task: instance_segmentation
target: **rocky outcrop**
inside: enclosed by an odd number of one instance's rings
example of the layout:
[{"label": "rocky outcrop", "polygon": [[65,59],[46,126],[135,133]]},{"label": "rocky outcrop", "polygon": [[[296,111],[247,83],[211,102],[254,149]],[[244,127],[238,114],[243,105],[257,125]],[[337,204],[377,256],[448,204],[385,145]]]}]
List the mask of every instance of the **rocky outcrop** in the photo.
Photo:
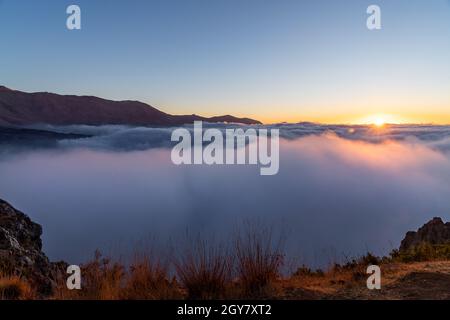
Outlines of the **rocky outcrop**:
[{"label": "rocky outcrop", "polygon": [[405,237],[402,241],[400,247],[400,251],[406,251],[422,243],[428,243],[433,245],[450,243],[450,222],[444,223],[441,218],[435,217],[416,231],[411,231],[407,232]]},{"label": "rocky outcrop", "polygon": [[35,223],[27,216],[14,208],[6,202],[0,199],[0,274],[7,275],[17,275],[24,278],[32,284],[39,294],[45,295],[50,294],[58,276],[61,264],[52,264],[42,251],[42,243],[41,239],[42,229],[40,225]]}]

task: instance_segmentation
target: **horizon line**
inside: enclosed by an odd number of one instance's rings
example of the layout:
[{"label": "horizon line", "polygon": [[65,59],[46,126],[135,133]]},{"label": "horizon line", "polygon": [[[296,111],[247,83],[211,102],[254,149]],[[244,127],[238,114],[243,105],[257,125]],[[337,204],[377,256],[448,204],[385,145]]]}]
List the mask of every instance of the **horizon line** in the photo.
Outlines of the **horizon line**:
[{"label": "horizon line", "polygon": [[[424,122],[386,122],[381,125],[383,126],[378,126],[374,123],[364,122],[339,122],[317,121],[310,120],[290,121],[283,120],[274,122],[270,121],[264,121],[254,118],[251,116],[243,116],[231,115],[225,112],[220,115],[205,115],[202,117],[209,117],[232,116],[239,118],[246,118],[258,121],[263,125],[280,125],[285,124],[289,125],[298,124],[304,124],[308,123],[316,125],[334,126],[373,126],[375,127],[394,126],[450,126],[450,122],[446,123]],[[31,94],[37,94],[41,93],[54,94],[64,96],[91,97],[118,102],[123,102],[130,101],[142,103],[148,105],[149,107],[156,108],[164,113],[164,107],[160,109],[160,106],[154,107],[151,103],[133,99],[118,99],[103,97],[97,95],[87,94],[77,94],[57,93],[57,90],[53,91],[24,91],[10,88],[10,87],[0,84],[0,91],[9,91],[26,93]],[[180,116],[187,115],[187,114],[178,113],[172,115]],[[188,115],[199,115],[195,113],[191,113]]]}]

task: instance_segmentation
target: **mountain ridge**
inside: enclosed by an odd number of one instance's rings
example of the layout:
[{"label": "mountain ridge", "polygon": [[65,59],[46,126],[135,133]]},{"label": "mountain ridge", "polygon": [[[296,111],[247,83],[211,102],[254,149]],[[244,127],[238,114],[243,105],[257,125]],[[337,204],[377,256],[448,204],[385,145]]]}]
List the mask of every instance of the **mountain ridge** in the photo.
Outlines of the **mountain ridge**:
[{"label": "mountain ridge", "polygon": [[94,125],[119,124],[130,125],[146,125],[173,126],[191,123],[195,121],[224,122],[246,124],[262,124],[258,120],[247,118],[240,118],[229,115],[209,117],[204,117],[196,115],[174,115],[166,113],[148,104],[134,100],[115,101],[93,96],[63,95],[47,92],[39,92],[29,93],[11,89],[0,85],[0,125],[7,126],[20,126],[38,124],[65,125],[81,124]]}]

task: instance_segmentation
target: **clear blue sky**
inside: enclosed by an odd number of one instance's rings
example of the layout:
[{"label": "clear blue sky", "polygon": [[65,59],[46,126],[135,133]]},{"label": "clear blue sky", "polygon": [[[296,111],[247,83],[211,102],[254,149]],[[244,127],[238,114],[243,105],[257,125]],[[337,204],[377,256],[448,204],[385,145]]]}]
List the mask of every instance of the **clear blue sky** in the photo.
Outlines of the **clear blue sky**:
[{"label": "clear blue sky", "polygon": [[[170,113],[229,114],[253,117],[267,122],[284,120],[291,121],[356,122],[364,117],[377,114],[391,116],[398,120],[450,122],[450,1],[446,0],[312,0],[308,1],[292,0],[162,0],[158,1],[70,0],[0,0],[0,84],[24,91],[49,91],[58,93],[95,95],[113,99],[132,99],[144,101]],[[82,9],[82,31],[66,30],[66,6],[77,3]],[[378,4],[382,11],[382,31],[369,31],[366,27],[366,9],[369,4]]]}]

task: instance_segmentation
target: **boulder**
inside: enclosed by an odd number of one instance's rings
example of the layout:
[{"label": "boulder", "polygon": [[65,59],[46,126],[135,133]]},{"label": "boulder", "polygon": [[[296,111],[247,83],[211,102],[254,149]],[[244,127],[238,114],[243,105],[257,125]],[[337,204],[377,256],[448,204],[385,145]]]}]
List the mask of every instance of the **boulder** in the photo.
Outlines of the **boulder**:
[{"label": "boulder", "polygon": [[47,257],[42,251],[42,243],[41,239],[42,231],[42,227],[38,224],[31,221],[29,217],[14,208],[6,202],[0,199],[0,275],[16,275],[21,277],[30,282],[37,291],[38,294],[45,295],[51,294],[53,288],[56,284],[55,282],[62,267],[61,263],[51,263]]},{"label": "boulder", "polygon": [[450,222],[444,223],[441,218],[435,217],[416,231],[411,231],[407,232],[405,237],[402,241],[400,247],[400,251],[407,251],[412,248],[422,243],[428,243],[433,245],[450,243]]}]

